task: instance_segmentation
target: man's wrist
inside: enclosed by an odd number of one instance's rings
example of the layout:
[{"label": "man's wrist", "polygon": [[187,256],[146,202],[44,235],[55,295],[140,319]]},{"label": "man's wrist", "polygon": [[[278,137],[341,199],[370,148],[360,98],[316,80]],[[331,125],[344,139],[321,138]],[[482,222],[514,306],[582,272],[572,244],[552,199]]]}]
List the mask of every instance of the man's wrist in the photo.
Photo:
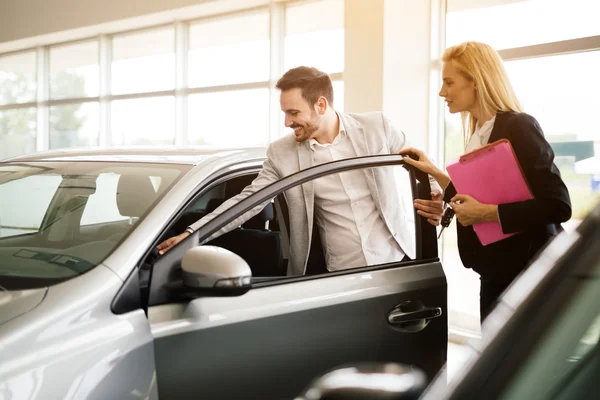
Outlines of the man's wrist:
[{"label": "man's wrist", "polygon": [[193,234],[194,232],[193,228],[189,227],[182,233],[184,233]]}]

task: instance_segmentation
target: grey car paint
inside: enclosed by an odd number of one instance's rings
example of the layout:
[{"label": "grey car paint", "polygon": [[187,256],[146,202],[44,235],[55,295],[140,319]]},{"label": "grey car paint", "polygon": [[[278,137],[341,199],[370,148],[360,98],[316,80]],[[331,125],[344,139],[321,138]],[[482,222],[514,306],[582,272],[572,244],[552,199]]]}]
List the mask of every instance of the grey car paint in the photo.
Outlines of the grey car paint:
[{"label": "grey car paint", "polygon": [[122,285],[122,281],[109,269],[101,265],[78,277],[50,287],[44,300],[34,309],[20,316],[0,325],[0,386],[0,397],[13,400],[38,399],[134,399],[157,398],[154,377],[152,338],[144,312],[139,310],[123,315],[114,315],[110,307],[112,300]]},{"label": "grey car paint", "polygon": [[[405,266],[367,272],[357,272],[285,284],[255,288],[238,298],[201,298],[184,305],[171,304],[149,308],[149,317],[155,339],[158,381],[161,395],[169,399],[195,399],[200,392],[208,398],[290,399],[317,375],[337,365],[352,361],[394,361],[419,365],[433,375],[440,366],[435,360],[445,360],[447,316],[436,318],[418,334],[404,332],[387,323],[388,313],[396,306],[408,301],[424,301],[426,305],[446,308],[446,282],[441,264],[437,262],[425,265]],[[237,384],[230,385],[232,373]]]}]

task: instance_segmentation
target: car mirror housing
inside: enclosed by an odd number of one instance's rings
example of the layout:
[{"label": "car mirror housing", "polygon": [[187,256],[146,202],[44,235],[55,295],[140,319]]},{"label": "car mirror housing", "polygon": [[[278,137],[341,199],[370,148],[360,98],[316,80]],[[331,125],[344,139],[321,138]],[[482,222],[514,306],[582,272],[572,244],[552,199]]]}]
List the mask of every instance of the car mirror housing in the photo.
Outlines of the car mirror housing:
[{"label": "car mirror housing", "polygon": [[420,369],[402,364],[390,363],[365,363],[367,364],[346,365],[327,373],[313,381],[306,391],[294,400],[398,400],[416,400],[426,387],[426,376]]},{"label": "car mirror housing", "polygon": [[197,246],[186,251],[181,262],[183,274],[183,286],[185,291],[201,294],[232,296],[244,294],[251,288],[251,281],[252,275],[251,270],[246,261],[236,254],[228,250],[214,246]]}]

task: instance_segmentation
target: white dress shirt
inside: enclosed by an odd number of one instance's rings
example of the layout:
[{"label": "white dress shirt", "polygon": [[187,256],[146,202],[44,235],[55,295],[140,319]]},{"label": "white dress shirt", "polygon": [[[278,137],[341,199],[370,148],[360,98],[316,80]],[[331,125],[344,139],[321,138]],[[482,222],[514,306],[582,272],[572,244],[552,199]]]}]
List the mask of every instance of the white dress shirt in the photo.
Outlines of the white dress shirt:
[{"label": "white dress shirt", "polygon": [[484,146],[488,144],[489,139],[494,126],[495,120],[495,115],[493,118],[487,121],[482,125],[477,124],[475,131],[471,137],[465,149],[465,153],[468,153]]},{"label": "white dress shirt", "polygon": [[[316,223],[319,228],[328,271],[333,271],[370,265],[374,265],[402,260],[405,254],[386,226],[377,209],[368,187],[363,171],[359,169],[325,176],[314,181],[315,206]],[[338,114],[339,132],[332,144],[321,144],[312,138],[309,142],[315,165],[338,160],[356,157],[355,151]]]}]

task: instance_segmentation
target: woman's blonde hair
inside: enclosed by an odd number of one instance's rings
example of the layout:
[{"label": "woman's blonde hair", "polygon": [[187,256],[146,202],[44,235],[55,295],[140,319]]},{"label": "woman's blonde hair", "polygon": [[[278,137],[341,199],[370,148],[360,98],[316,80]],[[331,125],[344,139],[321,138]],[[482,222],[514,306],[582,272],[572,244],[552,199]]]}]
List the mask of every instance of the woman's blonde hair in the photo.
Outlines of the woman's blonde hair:
[{"label": "woman's blonde hair", "polygon": [[[470,41],[446,49],[442,57],[444,63],[450,62],[457,71],[475,83],[477,99],[480,111],[485,115],[494,115],[499,112],[514,111],[521,112],[522,108],[512,87],[500,56],[491,46],[480,42]],[[475,130],[477,123],[476,118],[467,111],[461,112],[466,144]]]}]

